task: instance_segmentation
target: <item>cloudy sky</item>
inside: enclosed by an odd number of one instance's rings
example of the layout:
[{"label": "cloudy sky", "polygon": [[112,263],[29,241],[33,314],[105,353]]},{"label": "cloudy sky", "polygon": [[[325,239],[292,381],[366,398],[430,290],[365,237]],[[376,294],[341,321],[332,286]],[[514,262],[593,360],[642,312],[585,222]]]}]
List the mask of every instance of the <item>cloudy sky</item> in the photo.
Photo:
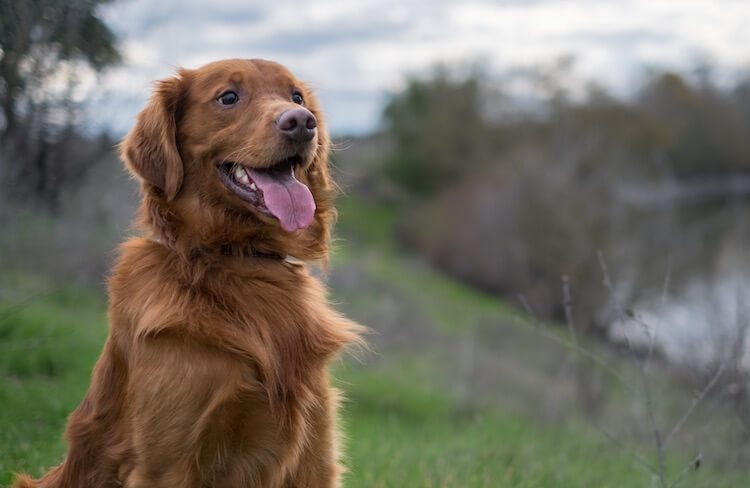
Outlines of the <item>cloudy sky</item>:
[{"label": "cloudy sky", "polygon": [[699,62],[711,61],[720,77],[728,79],[750,67],[750,0],[556,0],[448,1],[334,0],[298,2],[286,0],[124,0],[107,7],[102,15],[121,37],[125,63],[98,80],[99,92],[106,96],[105,112],[100,101],[90,118],[119,134],[127,130],[149,94],[151,80],[167,76],[178,66],[195,67],[213,60],[232,57],[273,59],[283,63],[318,91],[334,134],[363,133],[376,127],[385,96],[403,85],[406,76],[425,72],[438,61],[468,63],[480,60],[490,72],[548,64],[564,55],[574,55],[576,76],[583,80],[595,80],[622,94],[637,83],[647,69],[658,67],[687,70]]}]

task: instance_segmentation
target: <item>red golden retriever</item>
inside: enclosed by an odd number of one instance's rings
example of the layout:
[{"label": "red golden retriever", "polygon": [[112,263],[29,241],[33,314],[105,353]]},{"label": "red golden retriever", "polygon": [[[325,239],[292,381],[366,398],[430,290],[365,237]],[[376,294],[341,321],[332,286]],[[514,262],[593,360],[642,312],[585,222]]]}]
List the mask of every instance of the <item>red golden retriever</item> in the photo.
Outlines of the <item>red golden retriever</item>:
[{"label": "red golden retriever", "polygon": [[158,82],[151,100],[120,147],[127,168],[142,182],[142,198],[138,221],[144,236],[125,241],[109,282],[110,334],[94,370],[89,392],[70,416],[65,434],[70,447],[64,462],[37,481],[21,475],[13,486],[20,488],[334,487],[339,485],[340,472],[336,422],[337,392],[330,385],[326,365],[347,344],[359,341],[360,327],[329,308],[324,289],[303,262],[326,259],[332,222],[334,190],[327,165],[329,143],[319,105],[310,90],[281,65],[264,60],[230,60],[213,63]]}]

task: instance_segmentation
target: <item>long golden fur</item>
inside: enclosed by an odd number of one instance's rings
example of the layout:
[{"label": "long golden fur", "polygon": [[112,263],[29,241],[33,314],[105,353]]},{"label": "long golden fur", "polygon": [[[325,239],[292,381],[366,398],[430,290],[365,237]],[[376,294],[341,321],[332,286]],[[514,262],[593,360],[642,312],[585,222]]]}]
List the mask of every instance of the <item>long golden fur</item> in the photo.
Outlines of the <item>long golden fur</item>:
[{"label": "long golden fur", "polygon": [[[120,147],[126,166],[142,183],[142,199],[138,220],[143,235],[124,242],[109,282],[110,334],[94,370],[89,392],[69,418],[66,434],[69,447],[65,461],[38,480],[19,475],[14,486],[20,488],[332,487],[340,483],[336,424],[337,392],[329,384],[327,364],[347,344],[359,341],[360,327],[329,308],[323,287],[302,262],[326,259],[333,217],[333,187],[328,168],[329,143],[314,94],[279,64],[260,60],[230,60],[213,63],[195,70],[179,70],[178,76],[158,82],[151,100]],[[264,168],[295,153],[298,165],[292,167],[297,180],[309,188],[315,202],[314,220],[306,227],[287,233],[273,217],[240,198],[217,177],[217,162],[233,161],[251,168]],[[289,95],[297,91],[318,123],[310,142],[289,143],[277,129],[279,113],[300,107]],[[234,107],[219,106],[216,98],[229,88],[240,96]],[[295,262],[278,256],[294,256]]]}]

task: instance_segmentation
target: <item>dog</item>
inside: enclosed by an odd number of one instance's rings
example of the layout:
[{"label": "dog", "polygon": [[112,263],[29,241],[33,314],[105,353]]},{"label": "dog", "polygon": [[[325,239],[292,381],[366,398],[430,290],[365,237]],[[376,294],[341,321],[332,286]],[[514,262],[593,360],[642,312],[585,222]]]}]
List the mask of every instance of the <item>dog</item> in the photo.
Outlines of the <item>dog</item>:
[{"label": "dog", "polygon": [[339,394],[330,384],[328,364],[346,345],[361,343],[362,328],[329,307],[323,285],[308,270],[307,262],[327,261],[331,228],[335,217],[335,187],[328,170],[329,140],[319,105],[310,89],[279,64],[270,61],[233,59],[212,63],[197,69],[180,69],[174,77],[157,82],[152,97],[119,148],[125,165],[141,183],[141,201],[136,222],[141,235],[124,242],[109,281],[109,335],[93,371],[90,389],[67,423],[68,452],[64,461],[37,481],[23,474],[16,479],[15,488],[82,488],[339,487],[342,470],[336,416]]}]

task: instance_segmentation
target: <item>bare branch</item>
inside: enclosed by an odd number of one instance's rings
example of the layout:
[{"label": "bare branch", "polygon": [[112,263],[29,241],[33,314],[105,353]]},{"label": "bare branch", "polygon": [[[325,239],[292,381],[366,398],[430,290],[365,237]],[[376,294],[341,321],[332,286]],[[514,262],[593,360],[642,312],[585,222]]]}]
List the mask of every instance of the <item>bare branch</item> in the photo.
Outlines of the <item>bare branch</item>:
[{"label": "bare branch", "polygon": [[702,459],[702,453],[698,453],[694,459],[686,466],[683,469],[678,475],[674,481],[670,484],[670,488],[673,488],[677,486],[688,472],[692,470],[697,471],[701,465]]},{"label": "bare branch", "polygon": [[[572,349],[581,355],[587,358],[605,371],[620,383],[631,394],[633,390],[629,383],[614,369],[603,359],[578,344],[565,339],[554,333],[547,331],[540,320],[538,319],[530,305],[523,295],[519,295],[519,300],[529,316],[532,318],[532,323],[536,326],[534,329],[538,334],[563,346]],[[516,317],[516,321],[522,321],[521,317]]]},{"label": "bare branch", "polygon": [[650,463],[641,454],[634,450],[630,449],[621,441],[598,424],[592,421],[592,424],[600,433],[624,452],[630,456],[649,472],[651,475],[658,475],[657,469]]},{"label": "bare branch", "polygon": [[[646,409],[654,441],[656,445],[658,462],[658,472],[657,472],[659,483],[662,488],[667,488],[664,445],[661,432],[656,421],[652,396],[650,386],[643,361],[638,360],[633,346],[627,331],[624,335],[627,342],[629,352],[633,360],[638,367],[639,375],[640,376]],[[610,294],[617,313],[621,315],[621,319],[630,317],[625,310],[619,303],[615,295],[613,285],[605,259],[602,252],[598,251],[597,253],[601,270],[603,275],[603,282]]]},{"label": "bare branch", "polygon": [[572,299],[569,279],[567,275],[563,275],[561,279],[562,283],[563,297],[563,305],[568,329],[571,337],[571,341],[576,345],[577,341],[576,334],[572,314]]},{"label": "bare branch", "polygon": [[692,401],[691,405],[669,433],[664,439],[664,445],[666,446],[669,442],[679,431],[694,411],[697,406],[699,405],[716,383],[721,376],[725,368],[725,364],[721,363],[717,370],[710,380],[703,389]]}]

